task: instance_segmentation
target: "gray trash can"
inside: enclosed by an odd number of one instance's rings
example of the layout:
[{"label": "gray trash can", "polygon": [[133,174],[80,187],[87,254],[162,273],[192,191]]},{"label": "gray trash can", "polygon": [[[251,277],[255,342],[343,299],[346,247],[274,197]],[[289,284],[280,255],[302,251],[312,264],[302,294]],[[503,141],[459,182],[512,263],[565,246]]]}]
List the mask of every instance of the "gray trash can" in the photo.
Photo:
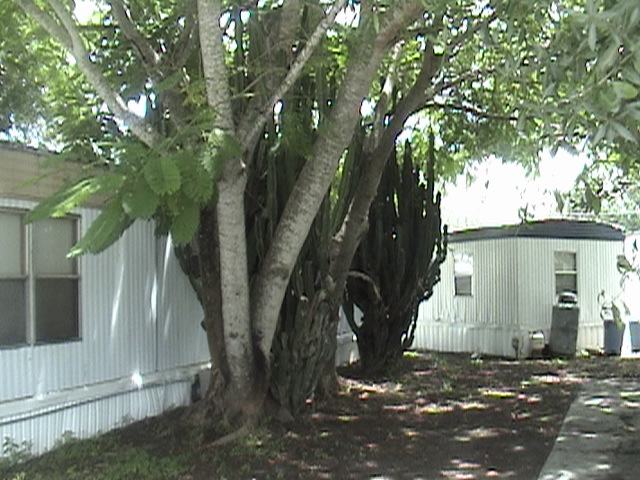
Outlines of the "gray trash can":
[{"label": "gray trash can", "polygon": [[628,324],[629,326],[631,342],[631,348],[634,353],[640,351],[640,321],[630,321]]},{"label": "gray trash can", "polygon": [[575,356],[576,351],[579,317],[579,308],[574,305],[558,305],[553,307],[552,316],[552,320],[549,343],[549,348],[553,356],[570,357]]},{"label": "gray trash can", "polygon": [[625,323],[619,324],[612,320],[606,320],[604,323],[604,354],[612,356],[619,356],[621,352],[625,328]]}]

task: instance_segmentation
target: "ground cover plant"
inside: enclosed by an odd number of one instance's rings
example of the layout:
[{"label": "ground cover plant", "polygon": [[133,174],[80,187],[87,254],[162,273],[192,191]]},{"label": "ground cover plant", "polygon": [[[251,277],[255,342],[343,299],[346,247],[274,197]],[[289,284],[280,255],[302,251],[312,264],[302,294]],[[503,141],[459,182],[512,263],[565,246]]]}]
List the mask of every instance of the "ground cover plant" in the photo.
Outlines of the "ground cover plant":
[{"label": "ground cover plant", "polygon": [[496,359],[475,359],[466,354],[409,353],[389,373],[374,380],[361,378],[356,367],[342,369],[341,393],[331,401],[320,404],[309,402],[306,411],[298,421],[286,424],[273,420],[265,422],[252,433],[227,444],[218,445],[208,439],[207,431],[188,424],[188,409],[176,409],[162,416],[137,422],[97,438],[83,441],[68,436],[60,447],[45,455],[12,466],[7,458],[0,465],[0,478],[11,480],[109,480],[140,479],[147,480],[356,479],[367,478],[414,479],[504,479],[529,480],[536,477],[552,447],[567,409],[583,383],[596,378],[640,378],[640,362],[602,357],[556,360],[507,361]]}]

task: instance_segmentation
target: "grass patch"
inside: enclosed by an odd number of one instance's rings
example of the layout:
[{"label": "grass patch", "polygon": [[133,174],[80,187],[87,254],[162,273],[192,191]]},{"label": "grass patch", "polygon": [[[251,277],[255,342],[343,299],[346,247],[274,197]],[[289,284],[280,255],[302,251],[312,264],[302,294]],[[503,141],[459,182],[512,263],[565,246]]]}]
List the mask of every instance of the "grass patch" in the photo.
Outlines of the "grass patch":
[{"label": "grass patch", "polygon": [[174,479],[190,471],[190,462],[184,455],[160,456],[150,453],[143,448],[130,445],[119,445],[105,438],[82,440],[74,439],[37,458],[31,459],[16,463],[0,465],[0,478],[12,480],[79,480],[83,479],[102,480],[157,480]]}]

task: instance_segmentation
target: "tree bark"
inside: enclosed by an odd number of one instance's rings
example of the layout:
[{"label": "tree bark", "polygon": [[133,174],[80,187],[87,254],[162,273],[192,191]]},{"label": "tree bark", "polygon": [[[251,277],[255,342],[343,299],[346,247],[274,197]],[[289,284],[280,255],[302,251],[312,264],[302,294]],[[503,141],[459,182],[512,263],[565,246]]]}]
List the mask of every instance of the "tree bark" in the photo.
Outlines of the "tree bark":
[{"label": "tree bark", "polygon": [[216,210],[212,208],[202,210],[197,239],[201,286],[200,300],[205,314],[204,323],[212,365],[212,381],[207,395],[219,396],[223,391],[230,377],[229,366],[227,360],[224,333],[220,279],[220,262],[218,240],[217,234],[218,230]]},{"label": "tree bark", "polygon": [[[217,218],[217,236],[219,244],[220,272],[220,284],[225,351],[229,374],[229,380],[226,386],[227,407],[232,410],[238,409],[247,420],[260,414],[266,383],[259,378],[266,376],[266,371],[257,371],[250,319],[249,286],[247,263],[244,198],[247,176],[245,165],[241,157],[226,161],[218,185],[218,198],[215,206]],[[208,105],[216,114],[213,127],[221,129],[235,137],[235,130],[221,30],[220,25],[221,6],[218,0],[198,0],[200,39]]]}]

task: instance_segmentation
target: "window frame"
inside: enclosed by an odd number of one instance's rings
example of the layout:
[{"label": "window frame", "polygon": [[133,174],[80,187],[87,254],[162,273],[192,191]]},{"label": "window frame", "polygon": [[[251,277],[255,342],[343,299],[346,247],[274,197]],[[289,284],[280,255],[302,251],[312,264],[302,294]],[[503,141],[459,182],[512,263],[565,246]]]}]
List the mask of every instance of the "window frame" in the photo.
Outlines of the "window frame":
[{"label": "window frame", "polygon": [[[553,259],[554,263],[553,265],[554,273],[554,291],[556,296],[557,296],[565,292],[572,292],[577,296],[579,295],[578,282],[578,256],[576,251],[564,250],[555,250]],[[568,270],[558,269],[558,258],[559,254],[568,254],[572,257],[573,268]],[[565,277],[571,277],[574,279],[572,283],[575,285],[575,290],[559,289],[558,276]]]},{"label": "window frame", "polygon": [[[474,255],[470,252],[454,252],[453,255],[454,295],[456,297],[474,297]],[[456,266],[463,263],[470,267],[470,273],[460,274]],[[461,287],[461,281],[464,279],[468,279],[469,287],[462,290]]]},{"label": "window frame", "polygon": [[[59,343],[68,343],[81,341],[83,336],[82,325],[82,290],[81,261],[78,257],[73,259],[73,273],[65,273],[37,274],[34,267],[34,224],[24,224],[24,217],[30,212],[27,208],[0,206],[0,213],[18,216],[21,222],[20,239],[22,278],[24,282],[25,296],[24,318],[22,324],[24,331],[24,341],[13,343],[3,343],[0,339],[0,349],[20,348],[26,346],[49,345]],[[74,335],[58,339],[52,338],[37,339],[37,328],[38,322],[37,311],[36,285],[38,280],[73,280],[76,294],[75,298],[76,316],[72,319]],[[81,233],[81,215],[75,214],[70,214],[61,218],[72,222],[71,238],[73,242],[77,241]],[[0,276],[0,278],[10,278]]]},{"label": "window frame", "polygon": [[27,229],[23,222],[24,217],[28,211],[23,209],[16,209],[0,207],[0,214],[14,215],[18,218],[20,227],[19,240],[19,254],[20,258],[19,265],[20,270],[19,275],[4,275],[0,273],[0,280],[7,281],[16,281],[22,283],[23,297],[24,304],[21,313],[24,317],[19,321],[22,328],[22,335],[20,340],[12,343],[4,343],[4,340],[0,339],[0,349],[24,346],[28,344],[30,336],[29,312],[30,307],[29,280],[29,272],[27,259],[28,239]]}]

